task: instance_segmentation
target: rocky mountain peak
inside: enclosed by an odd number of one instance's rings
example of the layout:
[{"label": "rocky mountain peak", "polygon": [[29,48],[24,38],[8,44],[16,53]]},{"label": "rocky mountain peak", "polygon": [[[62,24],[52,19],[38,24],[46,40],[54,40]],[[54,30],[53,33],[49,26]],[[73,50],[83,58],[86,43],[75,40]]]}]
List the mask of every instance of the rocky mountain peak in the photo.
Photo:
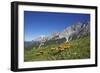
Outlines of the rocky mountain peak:
[{"label": "rocky mountain peak", "polygon": [[71,26],[67,27],[61,32],[53,32],[49,35],[47,36],[41,36],[37,38],[38,41],[43,42],[47,41],[52,39],[55,40],[63,38],[66,38],[66,42],[67,42],[73,39],[74,38],[78,38],[87,34],[89,34],[90,30],[90,23],[88,22],[83,23],[79,22],[75,24],[74,24]]}]

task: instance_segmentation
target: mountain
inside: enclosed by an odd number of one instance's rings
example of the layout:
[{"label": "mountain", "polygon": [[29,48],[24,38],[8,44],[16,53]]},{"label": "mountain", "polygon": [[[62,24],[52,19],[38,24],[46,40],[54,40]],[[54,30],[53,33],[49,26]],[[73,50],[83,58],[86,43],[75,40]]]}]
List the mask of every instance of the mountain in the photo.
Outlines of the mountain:
[{"label": "mountain", "polygon": [[53,33],[47,36],[43,35],[42,35],[38,37],[34,40],[29,42],[25,42],[24,46],[25,44],[25,47],[31,47],[29,48],[38,47],[39,48],[44,45],[53,44],[59,44],[66,41],[67,42],[71,41],[71,40],[80,38],[85,36],[90,35],[90,22],[87,22],[83,23],[79,22],[75,24],[74,24],[71,26],[67,27],[61,32],[51,32]]},{"label": "mountain", "polygon": [[90,31],[90,23],[89,22],[85,23],[82,23],[78,22],[78,23],[68,27],[65,29],[64,30],[61,34],[62,35],[58,35],[61,37],[65,37],[66,38],[66,42],[67,42],[73,39],[79,38],[83,36],[88,35]]},{"label": "mountain", "polygon": [[72,40],[73,39],[79,38],[83,36],[89,35],[90,31],[90,23],[88,22],[83,23],[79,22],[75,24],[73,24],[73,25],[66,28],[61,32],[56,32],[52,34],[52,38],[50,39],[55,39],[56,40],[57,39],[66,38],[66,42],[68,42]]},{"label": "mountain", "polygon": [[37,48],[39,46],[40,42],[38,41],[24,41],[24,47],[29,50],[30,49],[34,48],[32,47]]}]

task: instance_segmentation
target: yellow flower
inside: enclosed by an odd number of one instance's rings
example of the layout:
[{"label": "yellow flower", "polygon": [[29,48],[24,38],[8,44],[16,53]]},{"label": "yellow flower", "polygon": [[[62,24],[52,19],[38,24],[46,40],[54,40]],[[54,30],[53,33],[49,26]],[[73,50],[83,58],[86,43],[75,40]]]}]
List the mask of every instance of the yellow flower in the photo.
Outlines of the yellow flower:
[{"label": "yellow flower", "polygon": [[59,46],[58,49],[58,51],[64,51],[64,48],[61,46]]},{"label": "yellow flower", "polygon": [[42,55],[45,53],[42,51],[38,51],[40,52],[36,53],[37,56]]},{"label": "yellow flower", "polygon": [[45,52],[41,51],[38,53],[42,54]]},{"label": "yellow flower", "polygon": [[51,50],[55,50],[55,48],[51,48]]}]

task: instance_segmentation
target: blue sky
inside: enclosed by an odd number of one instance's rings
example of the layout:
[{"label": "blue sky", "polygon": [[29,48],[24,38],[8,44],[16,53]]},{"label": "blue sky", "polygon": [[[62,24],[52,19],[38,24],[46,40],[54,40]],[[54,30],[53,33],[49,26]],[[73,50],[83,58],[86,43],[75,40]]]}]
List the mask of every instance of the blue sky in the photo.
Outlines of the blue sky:
[{"label": "blue sky", "polygon": [[90,15],[88,14],[81,14],[77,13],[79,14],[73,13],[61,13],[47,12],[40,12],[28,11],[24,11],[24,40],[26,41],[30,41],[36,38],[37,37],[42,36],[40,35],[45,35],[47,36],[51,34],[49,33],[55,32],[59,32],[63,31],[66,27],[70,26],[78,22],[82,22],[83,23],[87,21],[90,21]]}]

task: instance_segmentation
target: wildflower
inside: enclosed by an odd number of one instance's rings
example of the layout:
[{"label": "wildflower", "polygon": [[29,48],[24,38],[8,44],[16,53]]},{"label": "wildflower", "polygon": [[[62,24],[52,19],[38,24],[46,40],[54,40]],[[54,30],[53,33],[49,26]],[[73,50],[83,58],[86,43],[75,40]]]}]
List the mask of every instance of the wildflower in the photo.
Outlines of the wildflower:
[{"label": "wildflower", "polygon": [[64,48],[60,46],[58,48],[59,51],[64,51]]},{"label": "wildflower", "polygon": [[40,53],[36,53],[36,56],[42,55]]},{"label": "wildflower", "polygon": [[42,51],[38,51],[40,52],[36,53],[37,56],[42,55],[45,53]]},{"label": "wildflower", "polygon": [[44,52],[42,51],[38,52],[41,54],[44,54]]},{"label": "wildflower", "polygon": [[51,50],[55,50],[55,48],[51,48]]}]

